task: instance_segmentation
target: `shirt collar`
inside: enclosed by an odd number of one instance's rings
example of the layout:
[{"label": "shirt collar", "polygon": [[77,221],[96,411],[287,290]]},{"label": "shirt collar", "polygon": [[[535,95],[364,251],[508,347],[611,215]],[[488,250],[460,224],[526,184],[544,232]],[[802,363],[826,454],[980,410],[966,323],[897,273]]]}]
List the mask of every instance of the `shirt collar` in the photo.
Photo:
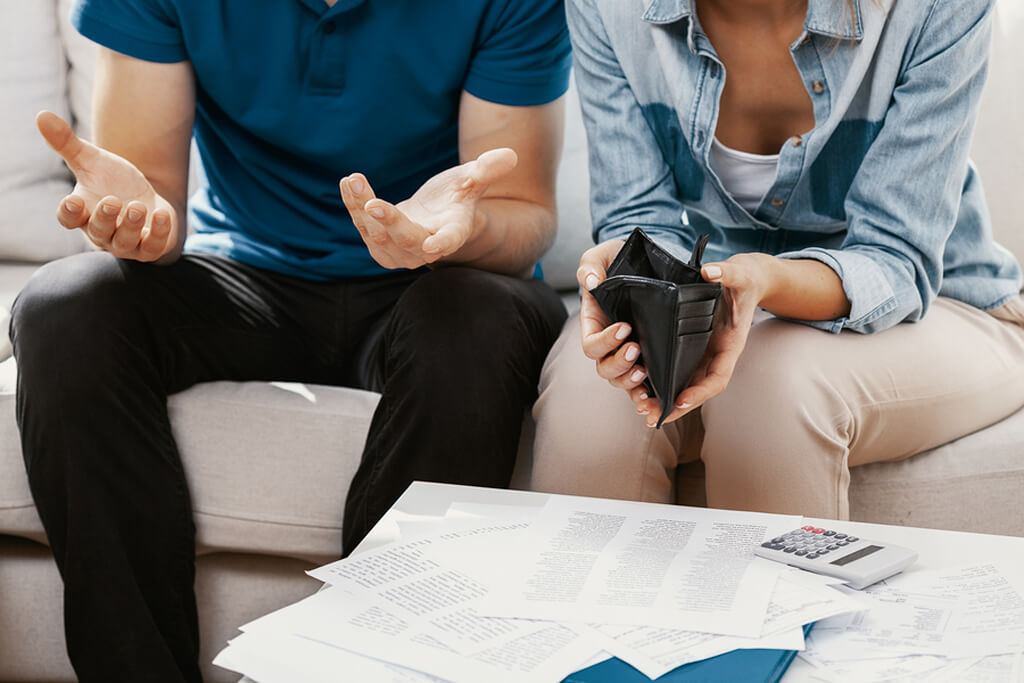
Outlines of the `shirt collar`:
[{"label": "shirt collar", "polygon": [[[854,18],[850,19],[847,0],[808,0],[808,9],[805,24],[805,31],[841,39],[860,41],[863,35],[862,16],[860,8],[860,0],[852,0]],[[650,0],[642,16],[643,21],[656,24],[667,24],[696,15],[692,0]],[[690,34],[695,22],[690,21]]]}]

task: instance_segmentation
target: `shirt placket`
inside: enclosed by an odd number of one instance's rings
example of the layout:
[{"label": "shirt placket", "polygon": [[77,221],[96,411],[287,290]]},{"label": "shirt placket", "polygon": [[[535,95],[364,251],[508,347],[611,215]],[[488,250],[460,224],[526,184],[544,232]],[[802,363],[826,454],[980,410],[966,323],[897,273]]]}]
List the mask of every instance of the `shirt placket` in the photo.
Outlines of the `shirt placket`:
[{"label": "shirt placket", "polygon": [[806,133],[793,136],[785,143],[780,151],[776,181],[769,190],[755,216],[775,230],[785,215],[798,182],[802,175],[810,141],[820,121],[827,121],[830,111],[830,104],[828,83],[814,43],[814,36],[805,32],[791,48],[791,54],[811,99],[815,123],[814,128]]}]

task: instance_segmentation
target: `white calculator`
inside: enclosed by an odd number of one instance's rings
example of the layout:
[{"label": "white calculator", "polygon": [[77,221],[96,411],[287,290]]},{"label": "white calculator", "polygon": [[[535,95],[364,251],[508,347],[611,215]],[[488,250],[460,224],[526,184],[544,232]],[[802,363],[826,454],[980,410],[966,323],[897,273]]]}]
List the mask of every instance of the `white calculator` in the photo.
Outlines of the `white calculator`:
[{"label": "white calculator", "polygon": [[851,588],[861,589],[897,573],[913,564],[917,558],[917,553],[906,548],[868,540],[832,530],[808,525],[766,541],[754,550],[756,555],[820,574],[836,577],[845,580]]}]

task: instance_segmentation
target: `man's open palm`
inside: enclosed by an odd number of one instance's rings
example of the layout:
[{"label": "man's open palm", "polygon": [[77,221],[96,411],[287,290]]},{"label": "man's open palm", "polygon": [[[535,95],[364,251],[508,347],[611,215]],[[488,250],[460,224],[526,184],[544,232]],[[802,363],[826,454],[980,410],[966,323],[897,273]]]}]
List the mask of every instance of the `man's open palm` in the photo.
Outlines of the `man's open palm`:
[{"label": "man's open palm", "polygon": [[454,254],[468,242],[477,228],[477,203],[489,185],[508,174],[518,164],[514,150],[503,148],[486,152],[476,159],[438,174],[426,182],[411,198],[394,205],[376,197],[364,175],[357,173],[344,178],[340,184],[342,197],[357,228],[375,260],[385,268],[416,268]]},{"label": "man's open palm", "polygon": [[67,229],[81,228],[93,243],[121,258],[143,261],[155,261],[172,249],[177,241],[175,216],[169,205],[160,198],[144,175],[129,161],[77,137],[67,122],[51,112],[41,112],[37,118],[37,126],[44,139],[65,161],[78,180],[72,194],[63,199],[57,211],[57,220]]}]

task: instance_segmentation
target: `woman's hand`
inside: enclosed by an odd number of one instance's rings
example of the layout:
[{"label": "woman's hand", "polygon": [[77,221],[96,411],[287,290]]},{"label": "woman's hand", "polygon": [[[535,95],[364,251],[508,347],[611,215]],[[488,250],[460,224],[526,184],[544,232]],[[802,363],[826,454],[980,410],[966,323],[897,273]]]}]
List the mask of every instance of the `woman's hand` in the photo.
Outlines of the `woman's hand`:
[{"label": "woman's hand", "polygon": [[[677,397],[675,407],[666,419],[666,423],[676,420],[724,391],[745,345],[756,309],[771,291],[773,257],[756,253],[734,255],[725,262],[705,264],[701,270],[705,281],[720,283],[723,287],[721,300],[715,318],[707,349],[691,380],[691,384]],[[639,413],[647,415],[648,426],[655,427],[661,414],[660,405],[656,399],[648,396],[645,387],[637,387],[629,391]]]},{"label": "woman's hand", "polygon": [[637,391],[646,398],[646,393],[641,384],[647,375],[645,369],[635,363],[641,351],[635,342],[623,343],[631,333],[631,326],[626,323],[612,323],[589,291],[606,278],[606,270],[625,242],[616,239],[601,243],[583,254],[576,276],[581,287],[581,304],[580,317],[583,351],[586,356],[595,361],[598,374],[616,387],[630,392]]}]

